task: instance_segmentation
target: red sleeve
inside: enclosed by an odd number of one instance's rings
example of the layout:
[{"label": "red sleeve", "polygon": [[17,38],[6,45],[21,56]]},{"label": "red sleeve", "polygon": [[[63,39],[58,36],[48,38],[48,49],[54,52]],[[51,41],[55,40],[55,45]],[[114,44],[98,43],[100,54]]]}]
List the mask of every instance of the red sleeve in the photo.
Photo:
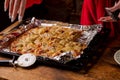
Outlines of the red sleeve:
[{"label": "red sleeve", "polygon": [[27,8],[28,8],[35,4],[39,4],[43,1],[41,0],[27,0],[26,7]]}]

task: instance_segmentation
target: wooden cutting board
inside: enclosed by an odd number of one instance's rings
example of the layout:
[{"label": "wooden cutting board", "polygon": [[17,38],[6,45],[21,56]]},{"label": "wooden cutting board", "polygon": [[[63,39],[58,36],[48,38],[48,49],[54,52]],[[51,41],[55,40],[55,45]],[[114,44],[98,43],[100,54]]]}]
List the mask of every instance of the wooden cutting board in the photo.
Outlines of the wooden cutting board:
[{"label": "wooden cutting board", "polygon": [[[120,49],[120,38],[118,37],[116,37],[116,39],[110,42],[108,46],[106,48],[105,46],[105,51],[103,51],[102,56],[96,64],[85,74],[81,73],[81,71],[76,72],[65,70],[55,68],[47,66],[39,65],[40,66],[36,66],[33,68],[29,68],[31,69],[17,67],[17,68],[12,67],[8,67],[0,66],[0,79],[7,80],[120,80],[120,66],[114,61],[113,56],[116,50]],[[1,32],[2,33],[6,33],[16,26],[17,24],[18,26],[19,22],[16,22]],[[2,56],[0,56],[0,60],[7,59],[9,58],[5,58]]]}]

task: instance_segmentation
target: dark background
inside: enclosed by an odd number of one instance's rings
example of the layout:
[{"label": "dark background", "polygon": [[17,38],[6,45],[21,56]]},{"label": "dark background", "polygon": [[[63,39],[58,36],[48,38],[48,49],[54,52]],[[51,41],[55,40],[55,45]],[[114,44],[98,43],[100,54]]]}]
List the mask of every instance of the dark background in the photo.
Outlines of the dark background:
[{"label": "dark background", "polygon": [[[42,4],[38,5],[34,5],[31,7],[27,9],[26,8],[25,14],[23,19],[25,19],[35,17],[41,19],[54,20],[66,22],[71,23],[79,24],[80,20],[80,15],[81,11],[82,3],[83,0],[43,0]],[[4,12],[4,0],[0,0],[0,31],[1,31],[16,21],[17,21],[17,19],[13,22],[11,24],[11,22],[8,15],[8,11],[6,12]]]},{"label": "dark background", "polygon": [[4,12],[4,4],[3,6],[4,0],[0,0],[0,31],[4,29],[6,27],[11,24],[9,18],[8,13],[6,12]]}]

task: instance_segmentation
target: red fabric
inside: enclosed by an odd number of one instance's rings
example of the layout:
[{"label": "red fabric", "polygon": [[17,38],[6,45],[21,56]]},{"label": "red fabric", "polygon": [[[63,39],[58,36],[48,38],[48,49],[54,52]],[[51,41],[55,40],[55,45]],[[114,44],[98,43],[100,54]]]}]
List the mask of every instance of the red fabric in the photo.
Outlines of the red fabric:
[{"label": "red fabric", "polygon": [[39,4],[43,1],[41,0],[27,0],[26,7],[27,8],[28,8],[35,4]]},{"label": "red fabric", "polygon": [[82,9],[81,20],[80,21],[82,22],[79,22],[83,25],[87,25],[98,24],[103,24],[104,27],[107,27],[111,29],[110,37],[111,36],[112,38],[115,34],[115,27],[120,27],[120,22],[116,22],[112,23],[114,22],[109,22],[103,23],[98,21],[99,18],[105,16],[106,16],[106,14],[105,7],[109,7],[113,6],[116,0],[84,0]]}]

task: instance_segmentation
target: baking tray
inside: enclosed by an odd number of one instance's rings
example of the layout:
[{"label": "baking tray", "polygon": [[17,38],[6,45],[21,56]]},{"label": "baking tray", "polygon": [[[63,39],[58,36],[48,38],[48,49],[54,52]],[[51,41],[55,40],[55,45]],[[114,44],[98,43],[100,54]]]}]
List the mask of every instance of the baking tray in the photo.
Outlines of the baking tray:
[{"label": "baking tray", "polygon": [[[109,34],[110,30],[104,27],[104,28],[99,24],[96,25],[89,25],[91,28],[90,29],[90,30],[94,29],[94,27],[98,27],[98,31],[95,35],[88,39],[92,39],[90,40],[89,40],[87,44],[88,44],[87,48],[83,50],[83,54],[81,54],[80,58],[75,59],[64,63],[64,59],[63,57],[61,61],[58,61],[54,60],[47,58],[46,58],[39,56],[38,55],[36,64],[41,64],[58,68],[69,70],[73,70],[77,71],[80,70],[84,70],[85,72],[87,71],[95,64],[102,54],[103,49],[102,51],[101,49],[104,44],[105,47],[104,43],[107,38]],[[32,19],[28,19],[23,21],[18,25],[10,31],[10,32],[15,30],[19,28],[23,29],[21,28],[26,25],[28,25],[30,26],[26,29],[29,30],[31,28],[38,26],[40,24],[41,26],[41,24],[46,26],[46,25],[48,26],[55,25],[68,26],[76,28],[78,28],[78,26],[82,26],[81,29],[88,29],[88,25],[83,25],[74,24],[70,24],[57,21],[41,20],[33,18]],[[9,57],[16,56],[16,57],[20,56],[19,54],[15,53],[5,50],[0,50],[1,55],[6,56],[4,57]],[[22,30],[20,31],[24,32],[27,30]],[[11,33],[14,35],[18,35],[20,34],[15,34]],[[2,34],[5,35],[9,34],[9,32],[6,34]],[[93,26],[93,29],[92,27],[90,26]],[[29,24],[30,23],[32,24]],[[98,26],[99,25],[101,26]],[[20,33],[21,35],[21,32]]]}]

